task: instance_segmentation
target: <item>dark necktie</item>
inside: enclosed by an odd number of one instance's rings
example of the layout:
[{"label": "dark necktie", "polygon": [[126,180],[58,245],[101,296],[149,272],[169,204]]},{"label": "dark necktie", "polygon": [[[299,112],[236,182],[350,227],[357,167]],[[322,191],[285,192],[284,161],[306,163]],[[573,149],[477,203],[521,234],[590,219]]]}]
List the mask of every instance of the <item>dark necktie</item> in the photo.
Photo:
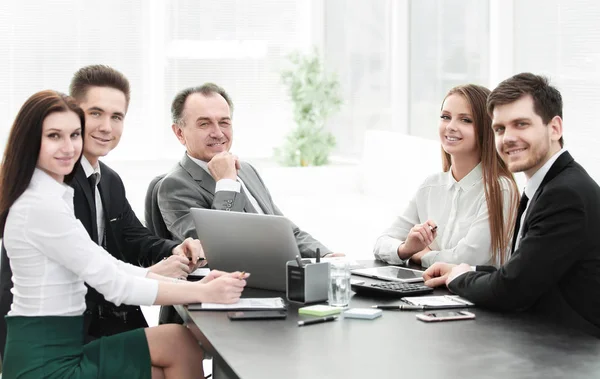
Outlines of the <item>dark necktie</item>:
[{"label": "dark necktie", "polygon": [[511,256],[514,252],[518,236],[520,234],[521,220],[522,216],[525,211],[527,207],[528,201],[529,200],[524,191],[523,193],[520,202],[517,215],[512,244]]},{"label": "dark necktie", "polygon": [[98,173],[93,173],[88,177],[88,181],[92,192],[92,197],[95,204],[95,194],[97,182],[97,179],[99,175]]},{"label": "dark necktie", "polygon": [[92,225],[95,225],[92,232],[92,238],[95,242],[99,242],[98,233],[97,218],[97,214],[96,210],[97,208],[95,195],[97,183],[97,179],[99,175],[98,173],[92,173],[88,178],[89,183],[92,195],[92,202],[94,206],[92,210],[91,214],[93,221]]}]

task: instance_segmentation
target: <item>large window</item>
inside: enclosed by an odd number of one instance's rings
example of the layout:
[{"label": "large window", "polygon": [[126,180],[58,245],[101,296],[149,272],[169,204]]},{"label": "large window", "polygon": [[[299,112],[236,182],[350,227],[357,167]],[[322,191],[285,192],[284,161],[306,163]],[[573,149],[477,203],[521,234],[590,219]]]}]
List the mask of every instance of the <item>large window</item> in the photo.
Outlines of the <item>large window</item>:
[{"label": "large window", "polygon": [[489,1],[473,0],[412,0],[410,4],[410,87],[409,93],[410,111],[409,134],[437,140],[437,118],[442,100],[448,90],[457,85],[472,83],[488,86],[489,77]]},{"label": "large window", "polygon": [[532,0],[527,2],[515,1],[514,10],[515,21],[514,34],[514,48],[515,72],[530,71],[535,73],[548,75],[553,83],[562,93],[564,105],[564,133],[566,145],[578,161],[582,163],[596,180],[600,180],[600,165],[597,153],[600,142],[597,110],[600,105],[600,37],[598,31],[598,20],[600,20],[600,4],[593,0],[556,0],[550,1]]},{"label": "large window", "polygon": [[133,1],[107,0],[100,2],[86,2],[75,0],[49,0],[45,1],[0,1],[0,138],[3,147],[12,120],[25,99],[36,91],[49,88],[66,92],[73,73],[81,66],[98,63],[107,64],[123,72],[131,81],[132,95],[121,145],[110,155],[110,159],[158,159],[179,157],[183,150],[171,132],[170,104],[176,92],[184,88],[208,82],[214,82],[224,87],[232,96],[235,106],[234,121],[236,136],[233,149],[242,156],[271,156],[273,148],[293,126],[289,104],[279,76],[287,51],[305,49],[313,44],[311,10],[314,3],[301,0],[177,0]]},{"label": "large window", "polygon": [[338,152],[344,155],[359,156],[365,131],[374,129],[394,131],[432,139],[437,138],[437,118],[441,101],[446,92],[455,85],[470,83],[489,85],[489,2],[478,0],[421,0],[353,1],[351,8],[342,0],[327,0],[325,4],[325,55],[328,65],[337,72],[342,80],[345,102],[342,112],[329,125],[338,139]]},{"label": "large window", "polygon": [[324,31],[324,53],[328,68],[335,71],[341,81],[344,103],[343,110],[328,124],[338,139],[337,152],[342,155],[357,156],[361,153],[363,136],[367,129],[391,130],[394,110],[392,77],[394,68],[393,54],[396,37],[393,33],[393,12],[395,11],[394,0],[384,0],[380,1],[362,0],[353,1],[350,7],[345,0],[329,0],[325,2]]}]

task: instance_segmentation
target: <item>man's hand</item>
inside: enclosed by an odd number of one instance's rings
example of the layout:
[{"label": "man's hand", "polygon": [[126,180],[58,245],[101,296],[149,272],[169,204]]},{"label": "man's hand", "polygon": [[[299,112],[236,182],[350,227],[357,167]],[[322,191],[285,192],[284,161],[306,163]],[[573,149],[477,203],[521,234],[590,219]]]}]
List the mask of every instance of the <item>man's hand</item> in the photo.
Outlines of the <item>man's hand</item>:
[{"label": "man's hand", "polygon": [[237,180],[237,172],[240,167],[238,157],[228,152],[222,152],[215,155],[208,163],[208,168],[209,172],[216,182],[222,179],[228,179]]},{"label": "man's hand", "polygon": [[190,273],[190,269],[188,265],[189,261],[187,257],[179,255],[173,255],[157,263],[149,268],[149,271],[156,274],[168,277],[180,279],[186,279],[189,273]]},{"label": "man's hand", "polygon": [[230,304],[237,302],[240,298],[242,292],[246,284],[246,279],[250,274],[243,274],[239,272],[229,273],[225,273],[219,272],[218,277],[213,277],[212,279],[205,282],[200,281],[200,283],[206,286],[206,294],[204,302],[208,302]]},{"label": "man's hand", "polygon": [[429,220],[424,223],[415,225],[410,231],[404,243],[399,246],[398,251],[398,256],[402,259],[407,259],[416,253],[421,251],[431,244],[437,236],[437,226],[433,221]]},{"label": "man's hand", "polygon": [[423,277],[425,282],[424,284],[430,287],[437,287],[446,284],[446,281],[452,269],[457,266],[453,264],[444,263],[440,262],[436,262],[424,272]]},{"label": "man's hand", "polygon": [[417,253],[411,256],[410,260],[419,265],[422,265],[422,257],[426,254],[432,250],[428,246],[424,248],[424,249]]},{"label": "man's hand", "polygon": [[199,239],[187,238],[180,244],[173,249],[171,254],[181,256],[188,258],[188,265],[191,273],[199,267],[203,267],[208,263],[205,257],[203,249]]}]

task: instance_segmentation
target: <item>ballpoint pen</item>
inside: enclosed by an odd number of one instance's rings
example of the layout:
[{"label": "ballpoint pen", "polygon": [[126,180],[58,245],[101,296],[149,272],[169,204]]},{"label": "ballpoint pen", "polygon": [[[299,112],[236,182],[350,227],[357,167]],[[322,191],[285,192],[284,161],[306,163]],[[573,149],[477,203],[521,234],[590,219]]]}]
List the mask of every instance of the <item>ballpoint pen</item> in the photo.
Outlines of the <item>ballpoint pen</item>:
[{"label": "ballpoint pen", "polygon": [[420,305],[373,305],[372,308],[380,309],[385,310],[424,310],[429,309],[429,307]]},{"label": "ballpoint pen", "polygon": [[337,320],[337,316],[325,316],[327,317],[313,319],[307,320],[298,321],[298,326],[303,326],[321,323]]},{"label": "ballpoint pen", "polygon": [[435,232],[437,230],[438,226],[436,225],[434,226],[430,226],[430,228],[431,232]]}]

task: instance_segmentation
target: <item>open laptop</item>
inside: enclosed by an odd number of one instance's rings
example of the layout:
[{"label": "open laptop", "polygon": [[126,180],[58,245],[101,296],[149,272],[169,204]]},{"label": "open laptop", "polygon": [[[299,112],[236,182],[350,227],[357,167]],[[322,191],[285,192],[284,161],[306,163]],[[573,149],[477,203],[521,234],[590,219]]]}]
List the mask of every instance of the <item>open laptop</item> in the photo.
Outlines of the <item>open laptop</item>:
[{"label": "open laptop", "polygon": [[245,271],[251,274],[247,281],[247,287],[279,291],[286,291],[286,262],[295,259],[299,252],[290,220],[282,216],[214,210],[210,209],[191,208],[190,212],[195,224],[198,237],[202,244],[210,268],[229,272],[238,271]]}]

